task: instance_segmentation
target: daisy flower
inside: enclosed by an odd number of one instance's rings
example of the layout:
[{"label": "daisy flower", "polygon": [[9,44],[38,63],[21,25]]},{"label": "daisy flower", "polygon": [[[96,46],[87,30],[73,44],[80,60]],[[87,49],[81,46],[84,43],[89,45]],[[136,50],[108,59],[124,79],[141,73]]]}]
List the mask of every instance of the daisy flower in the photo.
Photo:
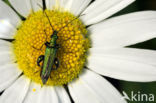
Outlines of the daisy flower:
[{"label": "daisy flower", "polygon": [[[100,75],[106,76],[117,79],[131,81],[147,82],[156,80],[156,52],[151,50],[128,48],[127,46],[148,40],[154,38],[156,35],[156,11],[147,11],[132,13],[108,19],[107,18],[119,11],[133,2],[135,0],[94,0],[96,1],[88,0],[35,0],[9,0],[8,4],[0,0],[0,59],[0,91],[3,92],[0,98],[0,103],[71,103],[73,101],[77,103],[127,103],[122,98],[121,94],[104,78]],[[47,47],[57,51],[52,54],[56,60],[51,62],[52,64],[50,74],[47,78],[48,81],[44,82],[43,81],[46,77],[42,78],[40,74],[43,70],[44,66],[42,65],[47,61],[43,57],[47,56]],[[52,42],[54,31],[57,31],[57,37],[56,42]],[[49,46],[50,41],[59,47]]]}]

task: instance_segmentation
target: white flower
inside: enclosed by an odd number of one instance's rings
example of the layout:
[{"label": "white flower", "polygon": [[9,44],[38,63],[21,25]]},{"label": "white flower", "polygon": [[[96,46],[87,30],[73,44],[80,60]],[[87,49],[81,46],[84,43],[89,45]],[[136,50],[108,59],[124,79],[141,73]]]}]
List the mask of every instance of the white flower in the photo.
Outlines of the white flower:
[{"label": "white flower", "polygon": [[[113,78],[124,80],[133,81],[145,82],[152,81],[156,81],[156,52],[151,50],[128,48],[126,46],[134,44],[148,40],[156,36],[156,11],[149,11],[139,12],[128,14],[122,16],[106,19],[133,2],[135,0],[96,0],[90,4],[91,0],[60,0],[60,4],[62,7],[76,15],[83,14],[80,19],[87,25],[92,25],[87,28],[90,32],[92,41],[92,47],[90,50],[90,55],[87,59],[88,63],[87,67],[90,69],[84,69],[82,74],[75,80],[68,84],[69,92],[71,96],[76,103],[125,103],[120,94],[108,81],[99,75],[99,74]],[[44,86],[42,87],[29,79],[23,75],[21,76],[22,71],[18,70],[16,63],[12,63],[10,55],[11,51],[10,50],[11,43],[10,43],[2,39],[0,41],[0,91],[5,91],[0,97],[0,103],[69,103],[71,102],[68,95],[63,86]],[[0,38],[8,39],[12,39],[16,29],[20,23],[20,19],[13,10],[9,7],[2,1],[0,1]],[[37,1],[42,4],[42,0],[9,0],[13,6],[22,16],[27,17],[30,10],[36,11],[41,8],[37,5]],[[51,7],[55,4],[54,0],[46,0],[47,5],[48,9],[52,9]]]}]

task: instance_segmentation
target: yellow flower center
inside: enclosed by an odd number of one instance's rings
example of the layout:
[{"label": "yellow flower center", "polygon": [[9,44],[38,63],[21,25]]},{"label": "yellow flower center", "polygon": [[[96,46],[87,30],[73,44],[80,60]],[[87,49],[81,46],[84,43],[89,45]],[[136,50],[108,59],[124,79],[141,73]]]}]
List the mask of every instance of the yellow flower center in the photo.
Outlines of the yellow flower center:
[{"label": "yellow flower center", "polygon": [[69,12],[62,12],[55,10],[45,10],[46,13],[43,13],[43,11],[39,11],[35,13],[29,15],[26,20],[20,25],[16,34],[14,37],[15,41],[13,43],[13,51],[19,67],[23,72],[24,74],[25,75],[33,81],[42,85],[42,81],[40,75],[42,68],[42,67],[44,60],[41,62],[41,66],[40,68],[37,64],[38,57],[42,55],[46,55],[45,51],[47,47],[46,47],[45,43],[50,42],[51,38],[51,36],[53,33],[53,29],[57,31],[58,31],[57,37],[58,35],[57,43],[59,47],[56,53],[56,57],[59,61],[59,66],[56,70],[52,70],[47,82],[46,85],[61,85],[66,84],[75,78],[76,78],[83,68],[86,62],[87,53],[90,43],[85,27],[81,21]]}]

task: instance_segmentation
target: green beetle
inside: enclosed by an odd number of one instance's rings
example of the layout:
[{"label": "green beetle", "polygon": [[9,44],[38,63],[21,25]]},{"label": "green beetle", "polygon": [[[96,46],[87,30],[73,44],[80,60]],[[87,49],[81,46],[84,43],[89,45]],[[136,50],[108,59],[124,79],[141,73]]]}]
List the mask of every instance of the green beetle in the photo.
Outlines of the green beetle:
[{"label": "green beetle", "polygon": [[[53,70],[56,70],[59,66],[59,61],[56,57],[57,49],[58,51],[59,46],[56,42],[58,38],[57,33],[58,35],[58,31],[54,30],[50,21],[50,20],[45,11],[46,7],[46,5],[45,0],[42,0],[43,6],[43,12],[46,16],[48,20],[51,27],[52,27],[53,33],[51,36],[51,38],[50,42],[47,42],[45,43],[46,47],[45,51],[45,55],[42,55],[38,57],[37,61],[37,65],[40,66],[42,70],[41,71],[40,76],[42,80],[42,83],[45,84],[46,84],[46,83],[49,78],[51,74],[52,69]],[[43,61],[43,65],[41,67],[40,63],[41,62]],[[40,4],[39,6],[41,7]]]},{"label": "green beetle", "polygon": [[[43,12],[46,16],[48,20],[51,27],[52,27],[53,33],[51,36],[51,38],[50,42],[47,42],[45,43],[46,47],[45,51],[45,55],[42,55],[38,57],[37,61],[37,65],[41,67],[41,68],[42,69],[40,74],[42,81],[43,84],[47,84],[46,83],[49,78],[51,74],[52,69],[53,70],[57,70],[57,69],[59,66],[59,61],[56,56],[58,48],[59,48],[59,46],[56,42],[58,38],[57,34],[64,28],[69,24],[80,17],[82,15],[80,15],[69,22],[63,27],[59,30],[58,31],[54,30],[49,18],[44,10],[45,10],[46,6],[45,5],[45,0],[43,0]],[[41,66],[40,63],[41,62],[43,61],[43,65]],[[39,6],[41,7],[40,4]]]},{"label": "green beetle", "polygon": [[[56,41],[58,38],[57,34],[58,32],[56,31],[55,30],[51,36],[51,38],[50,42],[47,42],[45,43],[46,47],[45,51],[45,55],[43,55],[39,56],[37,61],[37,65],[41,67],[42,71],[41,69],[41,74],[40,74],[42,81],[43,84],[47,84],[46,83],[50,75],[52,70],[56,70],[58,68],[59,64],[59,62],[57,58],[56,59],[56,54],[59,47],[59,46],[56,42]],[[42,62],[43,60],[43,64],[44,65],[40,66],[40,62]],[[55,69],[54,67],[55,64]]]}]

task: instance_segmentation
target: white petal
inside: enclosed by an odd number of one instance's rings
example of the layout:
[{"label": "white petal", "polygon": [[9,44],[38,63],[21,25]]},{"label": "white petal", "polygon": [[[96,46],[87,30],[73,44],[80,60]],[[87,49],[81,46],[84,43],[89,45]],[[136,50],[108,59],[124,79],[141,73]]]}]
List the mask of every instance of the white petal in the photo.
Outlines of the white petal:
[{"label": "white petal", "polygon": [[8,65],[1,66],[0,69],[0,91],[2,91],[14,82],[21,73],[21,72],[17,67],[17,65],[13,64],[6,64]]},{"label": "white petal", "polygon": [[[51,1],[47,2],[47,5],[50,5],[50,9],[55,9],[53,8],[54,6],[56,10],[56,8],[61,11],[67,10],[66,6],[69,1],[72,1],[70,0],[49,0]],[[66,8],[66,9],[65,10],[65,8]]]},{"label": "white petal", "polygon": [[12,38],[12,35],[15,33],[16,27],[18,24],[20,20],[20,19],[12,9],[8,6],[1,0],[0,3],[0,15],[1,13],[0,18],[0,38]]},{"label": "white petal", "polygon": [[89,30],[91,33],[91,39],[93,39],[93,47],[102,47],[106,49],[122,47],[138,43],[156,37],[156,12],[154,11],[146,11],[142,12],[138,12],[125,15],[117,17],[101,22],[103,23],[96,24],[90,27]]},{"label": "white petal", "polygon": [[65,6],[69,0],[55,0],[55,5],[62,7],[66,7]]},{"label": "white petal", "polygon": [[16,10],[17,12],[18,10],[18,14],[19,12],[22,16],[27,17],[31,12],[31,5],[30,0],[9,0],[11,4]]},{"label": "white petal", "polygon": [[11,50],[11,43],[3,40],[0,40],[0,59],[1,57],[0,62],[0,66],[2,66],[13,63],[14,62],[15,62],[12,57],[13,56]]},{"label": "white petal", "polygon": [[93,48],[90,50],[92,55],[99,56],[99,57],[102,56],[111,57],[118,58],[126,60],[129,60],[142,63],[145,64],[153,65],[156,66],[156,51],[152,50],[143,49],[127,48],[119,48],[111,50],[105,50],[101,48]]},{"label": "white petal", "polygon": [[7,89],[6,89],[2,95],[1,95],[0,99],[0,103],[13,103],[11,102],[16,103],[22,103],[27,92],[29,87],[30,81],[30,80],[23,76],[21,77],[12,85]]},{"label": "white petal", "polygon": [[41,85],[37,84],[33,82],[30,84],[30,86],[28,92],[23,102],[24,103],[38,103],[36,102],[40,100],[38,100],[39,98],[41,89]]},{"label": "white petal", "polygon": [[[107,76],[118,79],[130,81],[137,81],[142,82],[155,81],[156,79],[156,53],[155,51],[147,50],[124,48],[119,48],[121,49],[108,50],[106,51],[101,49],[91,50],[92,52],[88,59],[88,67],[94,71],[105,76]],[[101,52],[98,52],[99,51]]]},{"label": "white petal", "polygon": [[31,83],[31,85],[28,92],[27,97],[25,99],[24,103],[44,103],[42,102],[49,103],[71,103],[69,102],[64,102],[68,100],[69,97],[67,96],[68,98],[64,98],[66,97],[65,94],[66,94],[64,89],[61,87],[57,88],[59,89],[57,91],[55,87],[51,87],[45,86],[41,87],[39,84]]},{"label": "white petal", "polygon": [[71,95],[76,103],[126,103],[118,91],[106,80],[100,76],[88,70],[84,70],[84,72],[80,77],[80,78],[73,82],[69,84],[69,90],[71,94]]},{"label": "white petal", "polygon": [[[42,9],[43,5],[42,7],[42,0],[9,0],[13,6],[19,13],[25,17],[27,17],[30,13],[40,10],[38,9]],[[23,7],[24,4],[25,7]]]},{"label": "white petal", "polygon": [[76,15],[79,15],[88,5],[91,1],[92,0],[68,0],[68,1],[65,6],[65,9],[69,10],[71,12]]},{"label": "white petal", "polygon": [[97,0],[91,4],[83,13],[84,14],[86,14],[80,18],[85,22],[86,26],[87,25],[93,24],[101,21],[102,20],[103,20],[109,17],[119,11],[124,8],[136,0]]},{"label": "white petal", "polygon": [[54,5],[55,5],[55,0],[46,0],[46,4],[47,8],[48,9],[52,10]]},{"label": "white petal", "polygon": [[58,10],[62,10],[63,9],[64,11],[65,5],[66,5],[68,1],[71,1],[69,0],[46,0],[47,8],[51,10],[55,8],[53,7],[57,7]]},{"label": "white petal", "polygon": [[60,102],[58,103],[71,103],[70,99],[67,93],[63,87],[56,87],[55,89],[56,91]]},{"label": "white petal", "polygon": [[[1,53],[8,52],[11,50],[11,43],[3,40],[0,40],[0,54],[1,56]],[[0,58],[1,58],[2,57],[0,57]]]},{"label": "white petal", "polygon": [[0,52],[0,59],[1,57],[0,62],[0,66],[4,66],[10,64],[14,62],[13,59],[12,61],[10,56],[12,55],[8,52]]},{"label": "white petal", "polygon": [[[35,13],[35,11],[42,10],[43,5],[42,4],[42,0],[30,0],[32,7],[32,9]],[[40,6],[41,6],[41,7],[40,8]]]},{"label": "white petal", "polygon": [[59,103],[59,101],[56,93],[54,88],[52,87],[44,87],[46,86],[42,87],[39,94],[38,98],[37,102],[38,101],[37,103],[45,103],[43,102],[48,103]]}]

